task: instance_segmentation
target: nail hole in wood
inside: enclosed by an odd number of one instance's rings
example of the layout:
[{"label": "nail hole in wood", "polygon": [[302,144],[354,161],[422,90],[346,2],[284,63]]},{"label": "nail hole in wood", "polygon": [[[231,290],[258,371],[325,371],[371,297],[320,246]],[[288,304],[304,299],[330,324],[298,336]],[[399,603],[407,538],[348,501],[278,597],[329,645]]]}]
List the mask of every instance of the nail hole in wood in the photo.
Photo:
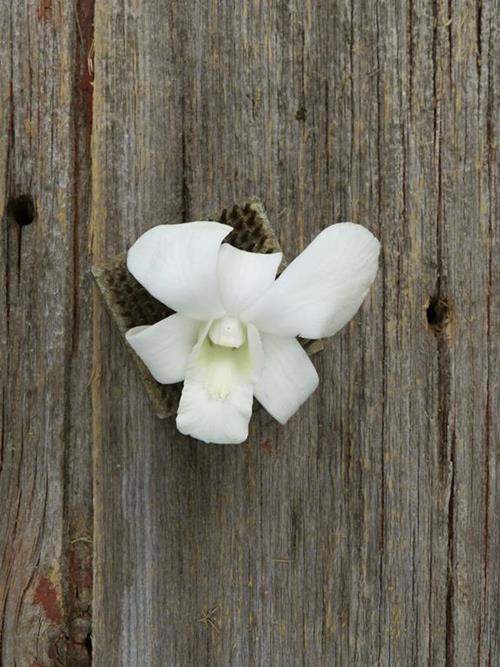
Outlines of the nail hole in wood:
[{"label": "nail hole in wood", "polygon": [[301,105],[298,109],[295,116],[296,120],[299,121],[303,122],[306,120],[307,110],[305,106]]},{"label": "nail hole in wood", "polygon": [[427,321],[430,329],[436,336],[440,336],[444,334],[451,320],[451,309],[449,301],[446,297],[432,296],[426,309]]},{"label": "nail hole in wood", "polygon": [[31,224],[35,218],[35,206],[32,197],[29,195],[20,195],[20,196],[9,199],[7,206],[7,217],[22,227]]}]

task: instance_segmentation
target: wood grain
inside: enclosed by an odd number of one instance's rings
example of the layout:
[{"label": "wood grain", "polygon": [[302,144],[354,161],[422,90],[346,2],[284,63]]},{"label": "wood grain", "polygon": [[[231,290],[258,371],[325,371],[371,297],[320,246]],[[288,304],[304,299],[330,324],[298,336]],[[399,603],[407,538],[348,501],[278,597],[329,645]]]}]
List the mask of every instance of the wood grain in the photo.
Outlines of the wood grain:
[{"label": "wood grain", "polygon": [[2,3],[0,10],[1,43],[0,48],[0,208],[2,212],[0,289],[3,295],[0,322],[0,371],[2,379],[2,429],[0,457],[0,629],[0,663],[6,667],[42,665],[90,665],[90,614],[92,590],[92,520],[90,412],[89,381],[91,373],[89,314],[90,278],[86,275],[90,173],[91,89],[86,60],[89,46],[90,4],[54,2]]},{"label": "wood grain", "polygon": [[[68,665],[190,667],[405,665],[490,666],[500,664],[499,542],[498,315],[500,53],[498,0],[336,1],[173,2],[28,0],[1,7],[0,208],[3,213],[0,284],[5,314],[0,320],[0,367],[3,385],[0,494],[0,552],[1,666]],[[357,317],[314,358],[322,383],[313,398],[282,428],[261,409],[254,415],[248,443],[239,447],[207,446],[177,434],[173,421],[157,419],[90,278],[90,266],[125,251],[140,233],[154,224],[196,219],[255,194],[262,198],[288,258],[295,256],[326,224],[347,219],[365,224],[382,240],[383,254],[378,280]],[[36,215],[33,223],[22,226],[28,211],[20,195],[32,196]],[[91,574],[94,578],[92,637],[89,633]]]}]

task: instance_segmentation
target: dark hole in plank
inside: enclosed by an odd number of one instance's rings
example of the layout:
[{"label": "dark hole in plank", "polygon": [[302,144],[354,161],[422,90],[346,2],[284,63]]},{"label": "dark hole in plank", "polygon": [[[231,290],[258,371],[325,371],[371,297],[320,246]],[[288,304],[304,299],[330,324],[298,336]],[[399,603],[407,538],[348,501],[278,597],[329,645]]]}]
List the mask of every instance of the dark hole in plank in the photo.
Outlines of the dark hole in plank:
[{"label": "dark hole in plank", "polygon": [[438,296],[433,296],[430,300],[429,304],[426,310],[427,320],[429,327],[435,335],[441,335],[446,329],[449,324],[451,311],[450,310],[450,305],[448,299]]},{"label": "dark hole in plank", "polygon": [[92,642],[91,633],[89,632],[86,637],[85,640],[85,647],[90,658],[91,656],[92,658]]},{"label": "dark hole in plank", "polygon": [[303,122],[306,120],[307,110],[305,106],[301,105],[298,109],[295,116],[296,120]]},{"label": "dark hole in plank", "polygon": [[22,227],[30,224],[35,220],[35,206],[32,197],[29,195],[24,194],[10,199],[7,204],[7,217]]}]

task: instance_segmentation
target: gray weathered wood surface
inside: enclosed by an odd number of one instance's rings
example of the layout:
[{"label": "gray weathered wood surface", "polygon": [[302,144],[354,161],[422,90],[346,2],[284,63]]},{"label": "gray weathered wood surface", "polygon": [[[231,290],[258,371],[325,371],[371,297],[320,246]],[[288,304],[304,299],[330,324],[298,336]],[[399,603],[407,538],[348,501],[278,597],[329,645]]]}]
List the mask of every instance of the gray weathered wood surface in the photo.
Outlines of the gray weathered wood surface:
[{"label": "gray weathered wood surface", "polygon": [[[0,458],[0,663],[3,667],[96,666],[248,667],[408,665],[491,666],[500,664],[498,352],[498,259],[500,100],[499,0],[260,1],[12,0],[0,6],[0,165],[1,257],[0,368],[3,386]],[[258,410],[246,446],[207,446],[178,435],[172,421],[157,421],[90,277],[90,265],[126,249],[141,232],[159,222],[192,220],[253,194],[262,196],[288,256],[293,257],[328,223],[349,219],[364,223],[382,239],[383,255],[378,280],[360,314],[315,357],[321,387],[285,428]]]}]

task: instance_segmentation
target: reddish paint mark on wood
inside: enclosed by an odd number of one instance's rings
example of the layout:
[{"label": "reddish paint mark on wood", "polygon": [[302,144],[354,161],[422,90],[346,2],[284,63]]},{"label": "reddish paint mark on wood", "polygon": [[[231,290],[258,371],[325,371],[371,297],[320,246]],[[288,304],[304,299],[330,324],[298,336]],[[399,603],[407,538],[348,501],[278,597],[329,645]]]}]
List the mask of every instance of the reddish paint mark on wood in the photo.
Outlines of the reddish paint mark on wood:
[{"label": "reddish paint mark on wood", "polygon": [[274,450],[270,439],[266,439],[261,442],[260,446],[262,450],[263,450],[268,454],[272,454]]},{"label": "reddish paint mark on wood", "polygon": [[48,619],[55,624],[60,624],[62,621],[63,614],[57,590],[51,580],[44,576],[40,576],[36,588],[33,599],[33,603],[39,605],[44,611]]},{"label": "reddish paint mark on wood", "polygon": [[92,564],[91,558],[85,559],[80,557],[76,550],[72,550],[69,557],[69,580],[76,590],[80,591],[84,589],[88,590],[92,588],[92,572],[91,568]]},{"label": "reddish paint mark on wood", "polygon": [[52,0],[40,0],[37,10],[37,15],[39,20],[47,21],[51,19],[52,13]]}]

